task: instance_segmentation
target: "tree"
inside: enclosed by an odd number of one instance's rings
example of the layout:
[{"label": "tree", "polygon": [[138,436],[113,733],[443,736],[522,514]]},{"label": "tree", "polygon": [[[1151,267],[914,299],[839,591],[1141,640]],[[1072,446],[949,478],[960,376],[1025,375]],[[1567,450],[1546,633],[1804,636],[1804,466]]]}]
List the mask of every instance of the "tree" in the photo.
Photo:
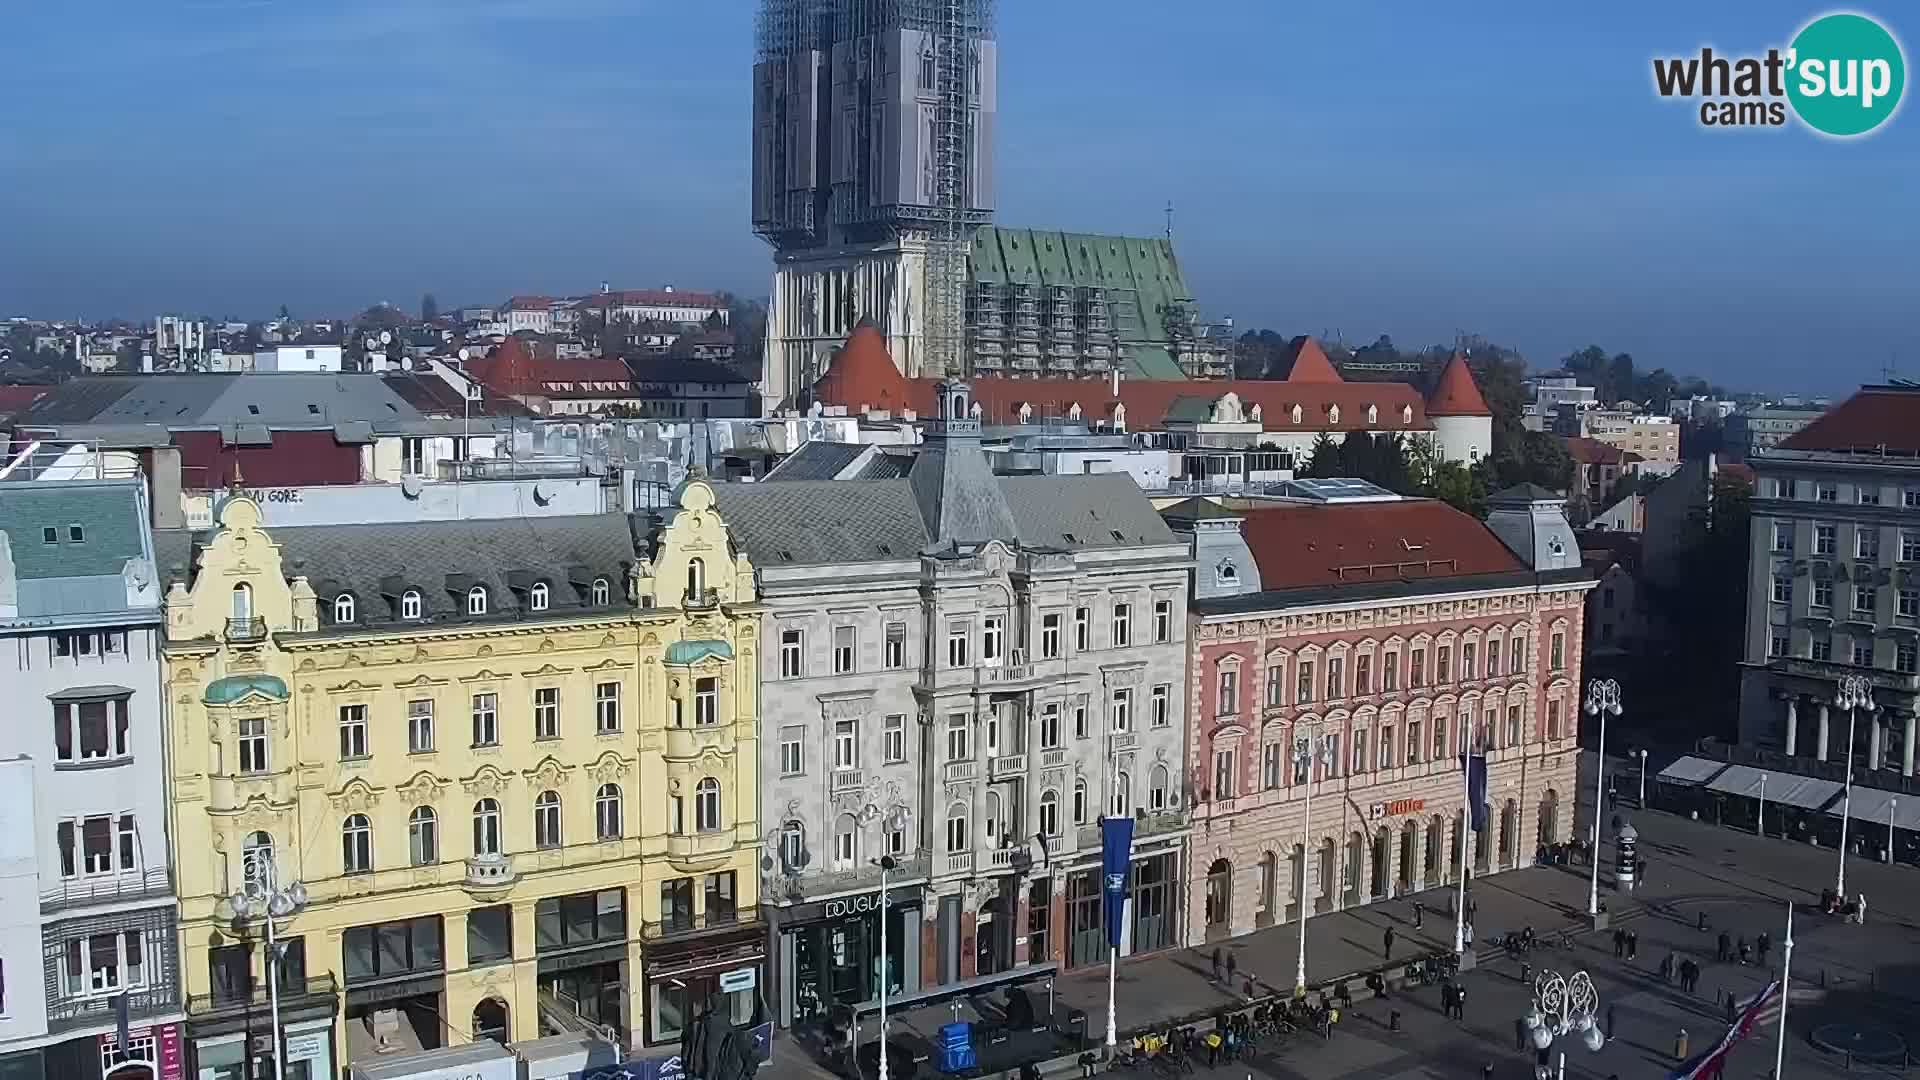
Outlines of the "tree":
[{"label": "tree", "polygon": [[283,322],[290,320],[291,316],[287,305],[283,304],[279,307],[278,317]]},{"label": "tree", "polygon": [[1482,475],[1455,461],[1447,461],[1438,465],[1433,472],[1431,483],[1426,493],[1431,497],[1441,500],[1459,510],[1477,517],[1483,513],[1487,496],[1487,488]]},{"label": "tree", "polygon": [[1332,438],[1330,434],[1323,431],[1317,437],[1310,450],[1304,476],[1311,478],[1334,478],[1342,475],[1341,447]]},{"label": "tree", "polygon": [[439,313],[437,300],[433,293],[428,292],[423,295],[420,305],[420,317],[422,322],[431,323],[438,319]]},{"label": "tree", "polygon": [[725,325],[725,321],[720,311],[716,310],[709,313],[703,322],[703,329],[710,331],[717,331],[723,329]]}]

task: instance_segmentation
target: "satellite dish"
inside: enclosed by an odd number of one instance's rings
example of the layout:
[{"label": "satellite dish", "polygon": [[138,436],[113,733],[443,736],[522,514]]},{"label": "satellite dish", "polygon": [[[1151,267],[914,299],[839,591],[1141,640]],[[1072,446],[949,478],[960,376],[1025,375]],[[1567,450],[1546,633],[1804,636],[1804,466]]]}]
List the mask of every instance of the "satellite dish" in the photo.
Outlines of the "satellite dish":
[{"label": "satellite dish", "polygon": [[409,474],[402,477],[401,485],[404,496],[409,499],[416,499],[422,494],[423,486],[421,478],[416,475]]},{"label": "satellite dish", "polygon": [[457,357],[464,364],[469,358],[469,350],[463,347],[458,350]]},{"label": "satellite dish", "polygon": [[379,335],[379,340],[380,344],[385,345],[390,344],[392,340],[392,335],[390,331],[382,330]]}]

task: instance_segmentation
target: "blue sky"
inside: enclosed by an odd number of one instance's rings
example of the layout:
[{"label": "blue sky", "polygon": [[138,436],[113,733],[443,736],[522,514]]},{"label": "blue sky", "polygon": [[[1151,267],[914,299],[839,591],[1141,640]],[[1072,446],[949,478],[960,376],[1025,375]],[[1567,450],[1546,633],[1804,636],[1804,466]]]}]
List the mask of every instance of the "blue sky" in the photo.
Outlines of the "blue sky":
[{"label": "blue sky", "polygon": [[[1205,309],[1252,326],[1426,345],[1465,329],[1520,348],[1539,366],[1588,343],[1742,386],[1835,391],[1879,375],[1890,360],[1920,378],[1920,338],[1909,318],[1920,261],[1920,117],[1910,105],[1875,137],[1840,144],[1798,130],[1703,131],[1691,105],[1654,98],[1651,56],[1781,45],[1822,7],[1768,2],[1565,4],[1286,4],[1263,0],[1001,0],[1000,220],[1094,231],[1157,233],[1172,200],[1179,253]],[[616,283],[767,291],[768,255],[747,224],[750,0],[73,0],[13,5],[0,63],[0,314],[105,316],[175,309],[260,317],[285,302],[298,313],[348,313],[380,299],[411,307],[429,290],[445,305]],[[1913,52],[1920,16],[1889,3],[1862,9],[1887,21]]]}]

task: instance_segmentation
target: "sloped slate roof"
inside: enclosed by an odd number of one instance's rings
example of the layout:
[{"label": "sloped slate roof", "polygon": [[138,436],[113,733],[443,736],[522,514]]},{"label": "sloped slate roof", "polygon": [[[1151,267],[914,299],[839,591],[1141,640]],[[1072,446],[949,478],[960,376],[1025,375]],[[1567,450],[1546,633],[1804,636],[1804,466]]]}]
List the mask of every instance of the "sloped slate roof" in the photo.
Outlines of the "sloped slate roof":
[{"label": "sloped slate roof", "polygon": [[19,426],[30,428],[63,424],[156,424],[171,428],[200,427],[228,424],[257,424],[272,427],[328,427],[341,420],[378,421],[420,418],[420,413],[375,373],[248,372],[232,373],[122,375],[71,379],[32,405],[15,419]]},{"label": "sloped slate roof", "polygon": [[[128,560],[146,558],[137,481],[93,483],[21,483],[0,485],[0,530],[8,534],[15,576],[21,580],[111,577],[118,581]],[[43,529],[54,528],[55,543],[45,543]],[[73,540],[69,529],[77,525],[81,530],[81,540]]]},{"label": "sloped slate roof", "polygon": [[1013,519],[1018,541],[1025,546],[1079,550],[1179,543],[1130,475],[1122,473],[1071,476],[1023,476],[998,478]]},{"label": "sloped slate roof", "polygon": [[809,480],[783,483],[715,484],[716,507],[734,540],[758,566],[766,568],[914,558],[929,542],[928,532],[907,482],[900,480],[874,481]]},{"label": "sloped slate roof", "polygon": [[802,445],[767,473],[761,482],[789,482],[811,480],[831,480],[867,451],[865,444],[838,443],[819,440],[814,440]]}]

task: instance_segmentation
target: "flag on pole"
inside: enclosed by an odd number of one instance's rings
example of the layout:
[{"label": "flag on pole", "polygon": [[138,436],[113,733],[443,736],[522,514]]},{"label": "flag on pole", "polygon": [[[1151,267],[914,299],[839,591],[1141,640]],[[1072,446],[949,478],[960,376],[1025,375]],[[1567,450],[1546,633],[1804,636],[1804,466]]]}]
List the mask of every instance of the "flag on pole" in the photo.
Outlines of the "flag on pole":
[{"label": "flag on pole", "polygon": [[1486,831],[1490,816],[1488,801],[1487,760],[1484,753],[1462,756],[1463,766],[1467,774],[1468,802],[1470,813],[1470,828],[1476,832]]},{"label": "flag on pole", "polygon": [[1135,819],[1124,815],[1109,815],[1102,819],[1103,914],[1110,946],[1118,949],[1123,938],[1127,882],[1131,859],[1131,844]]},{"label": "flag on pole", "polygon": [[1772,982],[1742,1008],[1725,1034],[1713,1047],[1681,1064],[1679,1068],[1669,1074],[1669,1080],[1705,1080],[1719,1075],[1724,1066],[1727,1053],[1757,1025],[1779,1020],[1783,985],[1777,980]]}]

